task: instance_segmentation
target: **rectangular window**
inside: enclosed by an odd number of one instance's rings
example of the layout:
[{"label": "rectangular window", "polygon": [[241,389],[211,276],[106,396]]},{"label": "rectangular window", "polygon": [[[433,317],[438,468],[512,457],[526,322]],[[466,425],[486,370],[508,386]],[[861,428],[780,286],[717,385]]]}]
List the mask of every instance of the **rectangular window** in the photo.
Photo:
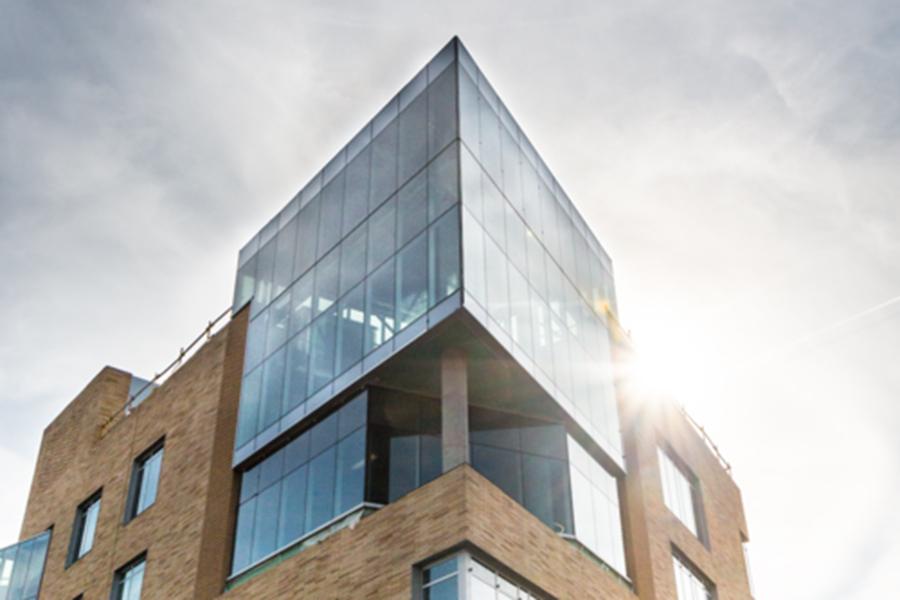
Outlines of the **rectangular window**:
[{"label": "rectangular window", "polygon": [[715,589],[711,582],[694,567],[685,560],[681,558],[677,552],[673,552],[673,559],[674,573],[678,600],[716,600]]},{"label": "rectangular window", "polygon": [[141,555],[116,571],[113,584],[113,588],[111,596],[113,600],[140,600],[141,596],[141,592],[146,563],[145,556]]},{"label": "rectangular window", "polygon": [[488,565],[468,552],[464,551],[453,556],[436,561],[423,568],[419,577],[419,594],[414,597],[424,600],[537,600],[541,597],[507,575]]},{"label": "rectangular window", "polygon": [[705,543],[705,536],[703,528],[699,481],[693,473],[689,471],[683,463],[666,450],[659,448],[658,453],[664,502],[671,512],[697,537]]},{"label": "rectangular window", "polygon": [[160,440],[139,456],[134,463],[126,510],[125,521],[128,522],[153,505],[156,499],[163,455],[163,440]]},{"label": "rectangular window", "polygon": [[360,507],[364,501],[367,397],[361,394],[315,425],[296,436],[284,446],[241,474],[240,493],[232,563],[232,574],[240,572],[309,535],[331,521]]},{"label": "rectangular window", "polygon": [[89,552],[93,545],[99,514],[102,489],[83,502],[77,509],[69,551],[68,564],[73,563]]}]

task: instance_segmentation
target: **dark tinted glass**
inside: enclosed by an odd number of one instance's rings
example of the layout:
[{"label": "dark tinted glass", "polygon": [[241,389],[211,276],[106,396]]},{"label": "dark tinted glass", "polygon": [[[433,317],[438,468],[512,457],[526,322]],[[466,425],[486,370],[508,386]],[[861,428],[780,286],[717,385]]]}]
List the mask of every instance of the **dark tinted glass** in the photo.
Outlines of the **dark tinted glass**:
[{"label": "dark tinted glass", "polygon": [[340,515],[360,504],[363,500],[365,476],[365,450],[366,434],[363,429],[359,429],[339,442],[337,449],[337,465],[334,515]]},{"label": "dark tinted glass", "polygon": [[314,458],[309,464],[309,479],[306,509],[306,531],[314,530],[332,518],[334,505],[335,469],[336,450],[332,446]]}]

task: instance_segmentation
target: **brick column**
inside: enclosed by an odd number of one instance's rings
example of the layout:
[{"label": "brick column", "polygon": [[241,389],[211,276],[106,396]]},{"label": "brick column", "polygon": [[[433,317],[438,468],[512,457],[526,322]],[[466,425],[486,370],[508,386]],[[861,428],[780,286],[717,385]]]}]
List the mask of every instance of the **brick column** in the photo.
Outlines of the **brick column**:
[{"label": "brick column", "polygon": [[467,385],[467,360],[464,352],[456,348],[450,348],[444,352],[441,358],[441,394],[443,471],[447,472],[461,464],[469,462],[468,394]]}]

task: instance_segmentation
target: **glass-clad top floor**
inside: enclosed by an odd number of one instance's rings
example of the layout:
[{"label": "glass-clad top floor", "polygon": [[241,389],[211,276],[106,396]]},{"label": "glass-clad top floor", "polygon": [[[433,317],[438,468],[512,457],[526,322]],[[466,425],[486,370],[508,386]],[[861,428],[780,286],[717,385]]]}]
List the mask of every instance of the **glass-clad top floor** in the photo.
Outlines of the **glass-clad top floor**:
[{"label": "glass-clad top floor", "polygon": [[46,558],[47,550],[50,542],[51,532],[47,531],[36,536],[0,550],[0,600],[35,600],[38,596]]},{"label": "glass-clad top floor", "polygon": [[240,253],[234,304],[235,311],[250,302],[250,318],[234,464],[246,460],[455,311],[466,309],[545,390],[621,467],[621,447],[606,317],[616,307],[611,261],[464,47],[455,38],[392,99],[385,107]]}]

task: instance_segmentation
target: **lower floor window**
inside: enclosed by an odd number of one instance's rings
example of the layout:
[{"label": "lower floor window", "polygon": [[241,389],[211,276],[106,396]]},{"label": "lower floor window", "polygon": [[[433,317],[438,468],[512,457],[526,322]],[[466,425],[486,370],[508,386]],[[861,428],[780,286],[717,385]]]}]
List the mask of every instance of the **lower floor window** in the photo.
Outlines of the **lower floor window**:
[{"label": "lower floor window", "polygon": [[541,598],[526,587],[464,551],[432,563],[426,566],[421,572],[421,600],[537,600]]},{"label": "lower floor window", "polygon": [[677,595],[678,600],[715,600],[716,596],[714,587],[708,579],[686,561],[680,558],[676,551],[673,555],[673,561]]},{"label": "lower floor window", "polygon": [[140,600],[143,579],[146,561],[144,556],[140,556],[117,571],[114,579],[112,597],[115,600]]}]

